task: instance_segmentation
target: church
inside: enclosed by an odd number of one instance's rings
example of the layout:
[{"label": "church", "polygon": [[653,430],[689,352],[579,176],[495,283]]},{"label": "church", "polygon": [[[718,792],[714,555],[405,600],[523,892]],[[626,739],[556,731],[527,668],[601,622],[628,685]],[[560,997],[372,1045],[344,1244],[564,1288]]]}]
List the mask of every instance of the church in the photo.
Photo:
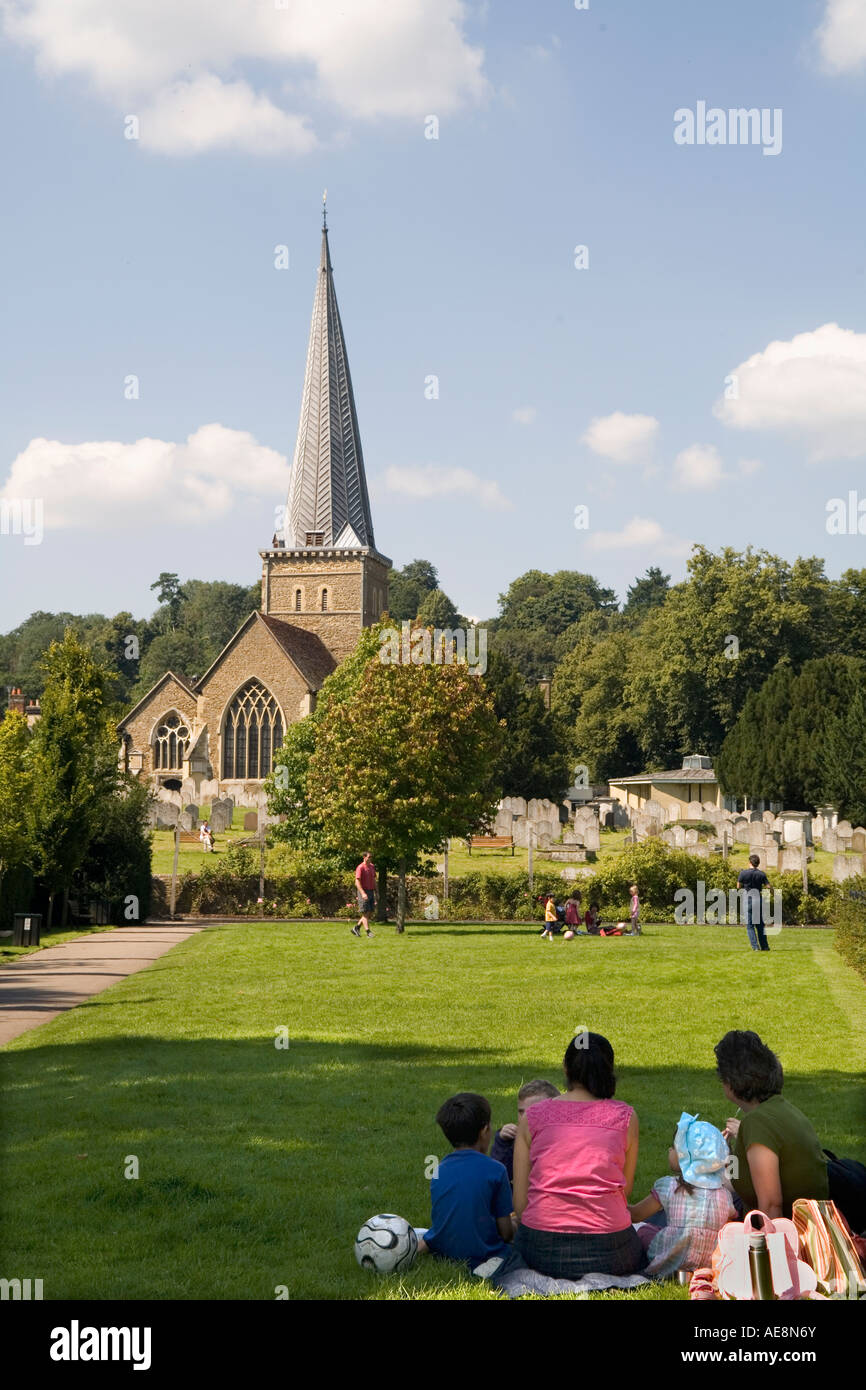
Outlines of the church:
[{"label": "church", "polygon": [[261,804],[264,784],[287,726],[311,712],[323,681],[354,648],[363,627],[373,624],[387,609],[390,560],[376,549],[351,377],[333,279],[327,224],[323,217],[322,240],[298,430],[283,525],[262,557],[261,609],[251,613],[204,675],[192,682],[169,670],[119,723],[122,765],[167,800],[198,801],[229,795],[242,805]]}]

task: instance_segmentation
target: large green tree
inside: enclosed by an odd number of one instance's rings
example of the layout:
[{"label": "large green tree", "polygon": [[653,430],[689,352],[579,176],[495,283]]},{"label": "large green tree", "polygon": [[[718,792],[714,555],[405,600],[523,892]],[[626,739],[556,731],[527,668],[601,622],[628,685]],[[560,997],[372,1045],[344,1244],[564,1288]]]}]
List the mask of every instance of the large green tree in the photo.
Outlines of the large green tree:
[{"label": "large green tree", "polygon": [[539,687],[528,685],[517,667],[499,652],[489,653],[484,682],[493,695],[495,716],[505,728],[498,777],[503,794],[527,798],[547,798],[558,803],[569,785],[571,769],[566,742],[553,712],[547,707]]},{"label": "large green tree", "polygon": [[366,664],[357,687],[332,715],[322,718],[308,773],[308,793],[312,814],[321,822],[326,840],[336,849],[357,854],[366,849],[398,866],[397,931],[404,931],[406,908],[406,874],[422,853],[435,851],[449,836],[467,835],[494,811],[500,790],[496,780],[502,734],[489,692],[464,663],[419,665],[383,663],[377,655]]},{"label": "large green tree", "polygon": [[18,711],[9,711],[0,723],[0,896],[2,896],[5,882],[18,870],[27,865],[33,850],[32,825],[26,811],[33,798],[33,767],[29,747],[31,735],[24,717]]},{"label": "large green tree", "polygon": [[34,726],[30,751],[33,771],[33,794],[27,810],[35,851],[35,869],[49,892],[49,926],[55,893],[63,891],[65,921],[68,890],[99,824],[106,799],[114,793],[118,778],[117,742],[112,714],[111,677],[71,628],[60,642],[52,643],[44,660],[45,683],[42,698],[42,717]]},{"label": "large green tree", "polygon": [[439,582],[437,570],[429,561],[417,559],[410,562],[400,570],[392,569],[389,573],[389,615],[398,621],[414,621],[427,595],[439,589]]}]

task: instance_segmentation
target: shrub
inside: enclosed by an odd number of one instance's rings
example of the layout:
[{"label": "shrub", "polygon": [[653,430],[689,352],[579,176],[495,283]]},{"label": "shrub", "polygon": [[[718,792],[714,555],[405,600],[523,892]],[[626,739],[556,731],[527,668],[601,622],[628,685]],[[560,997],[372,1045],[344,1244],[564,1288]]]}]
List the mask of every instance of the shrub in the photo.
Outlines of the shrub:
[{"label": "shrub", "polygon": [[834,943],[838,951],[847,962],[866,979],[866,875],[860,875],[839,886],[831,896],[828,916],[835,929]]}]

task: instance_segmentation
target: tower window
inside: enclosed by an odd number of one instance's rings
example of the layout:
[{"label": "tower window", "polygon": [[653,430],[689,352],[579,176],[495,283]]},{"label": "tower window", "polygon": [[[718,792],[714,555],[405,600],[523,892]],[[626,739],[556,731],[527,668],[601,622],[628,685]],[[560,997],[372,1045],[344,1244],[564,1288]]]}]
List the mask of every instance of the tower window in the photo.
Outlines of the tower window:
[{"label": "tower window", "polygon": [[295,591],[295,611],[299,613],[302,609],[302,592],[300,588]]},{"label": "tower window", "polygon": [[233,700],[226,714],[223,739],[223,778],[265,778],[272,771],[272,755],[282,744],[283,728],[281,715],[274,698],[266,688],[256,680],[247,683]]},{"label": "tower window", "polygon": [[306,535],[306,542],[307,546],[314,546],[318,547],[323,545],[324,536],[324,532],[308,532]]},{"label": "tower window", "polygon": [[328,589],[324,588],[322,591],[321,600],[321,611],[323,612],[328,611],[329,602]]}]

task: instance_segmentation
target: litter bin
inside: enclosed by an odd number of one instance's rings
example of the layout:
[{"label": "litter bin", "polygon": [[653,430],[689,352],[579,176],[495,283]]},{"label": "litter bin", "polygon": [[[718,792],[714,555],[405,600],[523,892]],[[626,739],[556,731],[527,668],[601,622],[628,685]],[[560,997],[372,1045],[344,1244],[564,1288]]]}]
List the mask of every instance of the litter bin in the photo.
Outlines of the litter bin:
[{"label": "litter bin", "polygon": [[13,944],[19,946],[40,945],[42,914],[24,913],[15,913],[13,924]]}]

